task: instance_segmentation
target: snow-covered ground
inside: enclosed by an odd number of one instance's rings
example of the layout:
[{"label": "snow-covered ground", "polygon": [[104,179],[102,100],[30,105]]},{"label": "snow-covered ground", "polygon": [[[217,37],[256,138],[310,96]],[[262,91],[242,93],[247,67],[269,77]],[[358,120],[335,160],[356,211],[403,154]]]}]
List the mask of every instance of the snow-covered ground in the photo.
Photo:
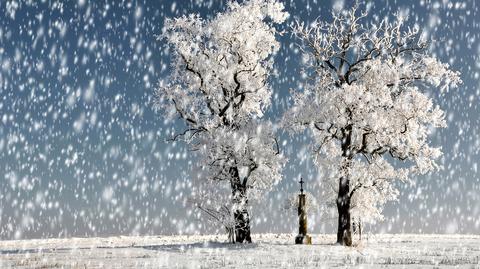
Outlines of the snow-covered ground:
[{"label": "snow-covered ground", "polygon": [[369,235],[356,247],[350,248],[334,245],[335,237],[331,235],[313,235],[313,246],[293,245],[294,235],[288,234],[259,234],[253,236],[255,243],[243,245],[223,243],[225,236],[157,236],[135,237],[85,238],[6,241],[0,242],[0,268],[255,268],[324,268],[341,267],[376,268],[416,268],[420,267],[433,268],[480,268],[480,235],[414,235],[410,234],[394,235]]}]

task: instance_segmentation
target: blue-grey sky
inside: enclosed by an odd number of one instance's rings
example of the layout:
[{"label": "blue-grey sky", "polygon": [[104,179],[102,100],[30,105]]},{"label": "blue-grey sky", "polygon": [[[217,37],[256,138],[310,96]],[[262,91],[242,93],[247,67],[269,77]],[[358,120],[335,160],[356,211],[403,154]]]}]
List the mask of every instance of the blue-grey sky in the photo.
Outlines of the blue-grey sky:
[{"label": "blue-grey sky", "polygon": [[[195,12],[206,18],[223,9],[226,1],[165,1],[53,1],[17,1],[7,0],[0,3],[0,172],[0,239],[141,234],[207,233],[215,230],[203,227],[185,203],[188,196],[192,165],[195,161],[183,145],[164,142],[175,128],[152,109],[152,95],[158,80],[169,73],[169,54],[157,36],[161,31],[165,18]],[[432,142],[443,147],[443,170],[415,179],[415,186],[402,186],[399,201],[389,204],[385,210],[386,221],[367,228],[373,232],[480,233],[479,126],[480,18],[476,1],[385,0],[373,1],[368,20],[389,16],[400,10],[409,14],[409,23],[421,25],[432,41],[431,53],[461,72],[464,83],[460,88],[443,94],[430,88],[429,93],[446,112],[448,128],[435,132]],[[304,135],[292,137],[278,133],[286,145],[283,149],[289,159],[282,182],[253,211],[253,232],[296,232],[295,213],[282,211],[281,206],[286,196],[298,191],[297,177],[302,174],[311,187],[318,176],[308,149],[308,138]],[[289,88],[296,88],[300,82],[298,55],[295,51],[292,36],[281,36],[282,48],[274,60],[280,76],[271,80],[275,95],[268,117],[277,121],[289,105]],[[313,0],[284,1],[291,15],[289,23],[294,19],[310,21],[318,17],[329,21],[331,8],[349,7],[353,1]],[[335,219],[317,216],[310,219],[311,232],[334,232]]]}]

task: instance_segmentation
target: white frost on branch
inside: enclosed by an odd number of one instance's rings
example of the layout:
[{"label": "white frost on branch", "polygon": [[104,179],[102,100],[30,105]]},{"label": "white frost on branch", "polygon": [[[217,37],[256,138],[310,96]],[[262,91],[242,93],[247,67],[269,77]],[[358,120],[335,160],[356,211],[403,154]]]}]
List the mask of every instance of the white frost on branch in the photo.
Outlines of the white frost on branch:
[{"label": "white frost on branch", "polygon": [[284,161],[276,144],[276,139],[272,131],[273,127],[271,123],[256,124],[252,122],[240,130],[231,130],[227,128],[218,128],[213,131],[209,140],[204,142],[203,146],[200,149],[201,154],[205,157],[203,165],[208,168],[208,177],[214,180],[222,181],[224,180],[229,181],[231,176],[229,169],[233,166],[238,167],[240,179],[245,181],[249,190],[249,195],[258,194],[257,198],[261,198],[262,194],[266,191],[270,191],[272,187],[278,183],[282,176],[281,173]]},{"label": "white frost on branch", "polygon": [[254,0],[241,5],[234,2],[229,3],[227,12],[221,14],[209,21],[205,21],[197,15],[191,15],[173,19],[166,19],[165,28],[162,38],[166,40],[173,49],[173,61],[172,72],[157,92],[157,108],[170,112],[168,116],[180,115],[185,121],[210,130],[222,125],[236,125],[243,124],[253,118],[263,117],[263,112],[270,104],[272,91],[268,82],[268,77],[273,67],[273,60],[272,55],[278,51],[280,44],[275,38],[277,31],[272,23],[279,23],[284,21],[288,15],[283,9],[283,4],[273,1]]},{"label": "white frost on branch", "polygon": [[280,181],[285,159],[280,152],[274,133],[274,127],[270,122],[261,120],[265,110],[271,103],[272,89],[267,80],[273,69],[273,57],[279,49],[280,45],[276,38],[277,32],[275,25],[284,22],[288,16],[282,3],[274,0],[251,0],[243,3],[229,2],[226,11],[209,20],[205,20],[194,14],[173,19],[167,19],[161,39],[166,41],[172,51],[172,66],[170,76],[161,81],[156,93],[155,107],[164,112],[165,119],[173,119],[178,116],[185,124],[186,128],[173,136],[171,140],[182,140],[188,143],[191,149],[201,161],[199,162],[214,194],[221,184],[230,189],[229,199],[234,202],[229,204],[223,199],[211,199],[211,194],[205,194],[204,187],[194,204],[229,226],[229,216],[217,216],[228,214],[235,210],[245,212],[249,199],[260,198],[276,184]]},{"label": "white frost on branch", "polygon": [[[326,210],[322,208],[321,207],[316,198],[312,193],[305,191],[304,193],[306,197],[305,198],[305,209],[307,214],[314,214],[315,212],[322,211]],[[283,208],[286,211],[291,211],[296,213],[298,212],[299,202],[299,197],[298,193],[295,193],[290,195],[286,198],[284,203]]]},{"label": "white frost on branch", "polygon": [[[406,26],[402,17],[398,16],[392,21],[385,19],[377,23],[366,23],[367,12],[360,12],[356,4],[351,10],[333,13],[333,22],[315,21],[311,26],[297,21],[292,33],[300,40],[299,48],[303,53],[304,67],[303,72],[309,81],[305,90],[293,92],[293,107],[284,115],[283,124],[294,134],[309,128],[314,138],[314,151],[317,162],[322,169],[333,171],[333,176],[327,179],[334,202],[339,188],[339,177],[349,177],[349,189],[348,198],[351,202],[352,214],[372,219],[381,218],[381,210],[387,201],[396,199],[398,192],[392,184],[395,179],[407,180],[411,174],[423,174],[438,168],[436,161],[441,155],[441,149],[430,146],[428,136],[431,129],[446,127],[444,112],[422,91],[428,89],[448,90],[462,84],[458,72],[450,70],[448,65],[427,54],[427,43],[421,37],[419,28]],[[403,166],[395,165],[403,161]]]}]

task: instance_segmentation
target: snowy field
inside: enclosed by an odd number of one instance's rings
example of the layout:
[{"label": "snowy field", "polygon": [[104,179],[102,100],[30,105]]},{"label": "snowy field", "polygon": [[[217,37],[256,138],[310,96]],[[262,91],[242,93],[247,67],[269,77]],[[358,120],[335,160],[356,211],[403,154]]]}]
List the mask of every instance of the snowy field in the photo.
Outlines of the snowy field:
[{"label": "snowy field", "polygon": [[256,268],[330,268],[334,267],[367,268],[480,268],[480,235],[369,235],[362,243],[353,248],[348,248],[332,244],[335,240],[334,235],[313,235],[314,246],[293,245],[294,235],[286,234],[260,234],[253,237],[255,243],[247,245],[234,245],[223,243],[224,237],[220,236],[161,236],[139,237],[84,238],[62,239],[6,241],[0,242],[0,268]]}]

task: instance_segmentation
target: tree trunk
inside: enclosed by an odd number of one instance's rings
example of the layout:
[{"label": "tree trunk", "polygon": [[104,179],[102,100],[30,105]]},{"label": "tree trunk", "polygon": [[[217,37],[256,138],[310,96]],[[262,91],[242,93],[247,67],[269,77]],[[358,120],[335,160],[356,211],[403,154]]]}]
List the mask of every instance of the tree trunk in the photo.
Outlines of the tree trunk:
[{"label": "tree trunk", "polygon": [[342,176],[340,177],[337,201],[338,219],[337,243],[347,246],[352,246],[351,216],[350,209],[351,205],[350,188],[349,175],[349,171],[351,164],[353,154],[351,150],[352,134],[352,125],[350,124],[345,128],[344,133],[345,138],[342,142],[342,156],[343,158],[341,166],[341,170]]},{"label": "tree trunk", "polygon": [[250,222],[248,210],[245,208],[246,209],[238,210],[234,211],[235,225],[235,242],[242,243],[250,243],[252,242],[250,234]]},{"label": "tree trunk", "polygon": [[233,207],[233,212],[235,223],[235,242],[242,243],[250,243],[252,242],[250,234],[250,219],[248,209],[248,202],[246,190],[246,182],[241,182],[238,171],[239,170],[235,167],[230,168],[232,193]]},{"label": "tree trunk", "polygon": [[338,219],[337,243],[347,246],[352,246],[351,222],[350,205],[349,188],[349,184],[348,180],[344,177],[340,178],[339,190],[337,199]]},{"label": "tree trunk", "polygon": [[362,238],[362,226],[361,219],[358,224],[359,230],[359,239],[361,242]]}]

